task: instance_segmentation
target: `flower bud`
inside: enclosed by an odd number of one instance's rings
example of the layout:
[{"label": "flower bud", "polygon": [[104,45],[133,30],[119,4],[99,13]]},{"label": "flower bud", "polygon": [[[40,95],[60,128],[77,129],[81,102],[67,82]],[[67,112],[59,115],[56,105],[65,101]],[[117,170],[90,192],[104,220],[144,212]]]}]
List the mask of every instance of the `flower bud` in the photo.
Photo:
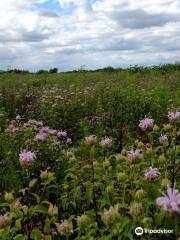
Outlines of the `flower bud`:
[{"label": "flower bud", "polygon": [[87,226],[91,225],[91,221],[92,222],[90,218],[90,217],[85,214],[82,215],[77,217],[77,224],[80,229],[84,229],[88,227]]},{"label": "flower bud", "polygon": [[103,222],[105,225],[109,225],[111,224],[120,217],[119,210],[119,205],[114,205],[116,206],[112,206],[108,209],[110,210],[104,209],[103,213],[101,213],[101,218]]},{"label": "flower bud", "polygon": [[144,143],[140,141],[139,141],[137,145],[137,148],[142,149],[144,148]]},{"label": "flower bud", "polygon": [[146,195],[146,192],[142,189],[140,189],[136,191],[135,195],[135,199],[140,200]]},{"label": "flower bud", "polygon": [[106,159],[103,163],[103,167],[104,169],[108,168],[111,164],[110,164],[109,160]]},{"label": "flower bud", "polygon": [[145,224],[147,226],[151,226],[152,222],[153,221],[151,217],[146,217],[142,220],[143,224]]},{"label": "flower bud", "polygon": [[154,152],[152,148],[147,148],[146,150],[146,154],[149,155],[153,154]]},{"label": "flower bud", "polygon": [[124,172],[120,172],[117,174],[117,178],[118,180],[123,182],[126,181],[127,177],[127,176]]},{"label": "flower bud", "polygon": [[166,163],[166,159],[164,155],[165,154],[163,154],[159,156],[158,161],[158,162],[164,164],[162,163]]},{"label": "flower bud", "polygon": [[73,227],[72,223],[70,223],[66,220],[65,220],[60,223],[62,224],[56,223],[55,223],[57,230],[58,231],[60,235],[64,235],[67,236],[71,234],[72,232],[73,234]]},{"label": "flower bud", "polygon": [[130,209],[130,213],[132,216],[136,216],[140,214],[142,210],[142,204],[140,203],[135,202],[131,204]]},{"label": "flower bud", "polygon": [[108,194],[112,194],[114,190],[114,186],[112,184],[106,187],[106,191]]},{"label": "flower bud", "polygon": [[164,124],[163,126],[163,130],[166,131],[170,131],[172,129],[172,125],[170,124]]},{"label": "flower bud", "polygon": [[164,178],[161,183],[161,189],[167,189],[167,186],[169,186],[171,182],[170,181],[168,178]]},{"label": "flower bud", "polygon": [[58,215],[58,210],[57,206],[54,205],[54,207],[51,203],[48,210],[49,217],[50,215],[52,217]]},{"label": "flower bud", "polygon": [[158,132],[160,128],[158,127],[160,126],[154,125],[153,130],[154,132]]},{"label": "flower bud", "polygon": [[5,200],[5,201],[9,202],[9,203],[13,201],[14,199],[13,193],[11,192],[8,193],[7,191],[4,196]]}]

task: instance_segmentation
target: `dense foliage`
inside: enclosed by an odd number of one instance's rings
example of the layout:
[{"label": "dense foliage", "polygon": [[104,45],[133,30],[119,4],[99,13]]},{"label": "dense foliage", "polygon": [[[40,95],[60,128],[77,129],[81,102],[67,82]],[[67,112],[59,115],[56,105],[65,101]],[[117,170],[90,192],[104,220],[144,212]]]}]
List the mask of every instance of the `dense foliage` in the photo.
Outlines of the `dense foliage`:
[{"label": "dense foliage", "polygon": [[[180,90],[178,77],[179,72],[163,73],[155,69],[149,69],[144,72],[118,71],[113,72],[109,71],[95,73],[47,74],[36,75],[32,74],[17,75],[13,73],[1,74],[0,117],[0,191],[0,239],[5,240],[27,240],[86,239],[117,239],[121,240],[132,239],[178,239],[180,222],[180,113],[178,109]],[[174,232],[167,234],[144,234],[140,237],[136,236],[135,232],[136,226],[148,229],[168,229]]]}]

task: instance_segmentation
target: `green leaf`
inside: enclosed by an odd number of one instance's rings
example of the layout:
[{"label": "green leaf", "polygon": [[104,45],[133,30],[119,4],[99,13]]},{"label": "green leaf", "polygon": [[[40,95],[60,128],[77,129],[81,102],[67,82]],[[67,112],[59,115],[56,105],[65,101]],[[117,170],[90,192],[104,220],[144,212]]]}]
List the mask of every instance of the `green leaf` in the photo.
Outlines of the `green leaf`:
[{"label": "green leaf", "polygon": [[91,182],[86,188],[86,194],[85,192],[86,199],[90,202],[92,198],[93,192],[93,185]]},{"label": "green leaf", "polygon": [[47,210],[48,212],[47,208],[43,207],[45,206],[40,205],[36,205],[33,210],[34,214],[35,212],[38,213],[47,214]]},{"label": "green leaf", "polygon": [[38,204],[40,203],[40,198],[38,194],[32,193],[31,193],[35,198]]},{"label": "green leaf", "polygon": [[34,187],[35,183],[36,185],[37,179],[32,179],[29,184],[29,188],[30,188]]},{"label": "green leaf", "polygon": [[24,236],[21,234],[19,234],[15,236],[14,239],[15,240],[25,240]]},{"label": "green leaf", "polygon": [[35,240],[41,240],[41,231],[38,229],[34,229],[31,233],[30,237]]}]

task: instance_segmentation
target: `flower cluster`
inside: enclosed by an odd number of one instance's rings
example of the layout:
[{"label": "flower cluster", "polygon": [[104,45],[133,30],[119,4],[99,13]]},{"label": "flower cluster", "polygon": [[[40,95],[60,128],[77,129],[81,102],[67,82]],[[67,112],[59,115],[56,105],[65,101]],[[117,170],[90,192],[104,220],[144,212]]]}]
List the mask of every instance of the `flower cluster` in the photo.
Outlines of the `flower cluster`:
[{"label": "flower cluster", "polygon": [[85,143],[90,146],[95,144],[96,142],[96,136],[94,135],[90,135],[86,137],[85,138]]},{"label": "flower cluster", "polygon": [[163,135],[161,134],[160,138],[159,136],[159,141],[161,144],[167,142],[168,142],[168,136],[167,135]]},{"label": "flower cluster", "polygon": [[180,193],[174,188],[172,188],[168,187],[167,192],[167,194],[164,194],[164,196],[157,198],[156,201],[157,205],[159,205],[162,209],[163,211],[171,214],[174,213],[180,213]]},{"label": "flower cluster", "polygon": [[168,112],[168,117],[171,122],[175,122],[180,121],[180,112],[176,111],[178,112]]},{"label": "flower cluster", "polygon": [[71,223],[66,220],[62,221],[59,225],[59,223],[56,223],[56,227],[60,235],[65,235],[65,236],[69,235],[73,233],[73,227],[72,223]]},{"label": "flower cluster", "polygon": [[107,148],[111,147],[112,143],[112,141],[109,137],[105,137],[103,138],[102,138],[100,142],[100,146],[105,149],[106,148]]},{"label": "flower cluster", "polygon": [[144,119],[140,120],[139,126],[142,130],[146,130],[152,128],[154,123],[154,120],[151,118],[145,117]]},{"label": "flower cluster", "polygon": [[141,159],[143,156],[142,150],[138,149],[134,150],[133,149],[129,151],[128,152],[128,158],[131,158],[129,159],[134,160]]},{"label": "flower cluster", "polygon": [[34,152],[26,150],[23,150],[19,155],[19,161],[21,165],[21,166],[26,167],[32,165],[34,161],[36,158],[36,156]]},{"label": "flower cluster", "polygon": [[157,168],[148,167],[150,168],[145,172],[144,177],[145,175],[146,180],[151,181],[153,181],[157,179],[160,174],[160,173]]}]

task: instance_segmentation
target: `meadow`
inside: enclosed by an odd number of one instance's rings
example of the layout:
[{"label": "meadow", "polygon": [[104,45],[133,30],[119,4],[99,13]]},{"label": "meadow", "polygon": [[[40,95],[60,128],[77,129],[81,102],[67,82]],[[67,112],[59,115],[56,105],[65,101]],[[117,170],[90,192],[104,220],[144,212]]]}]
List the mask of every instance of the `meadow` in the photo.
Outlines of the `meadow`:
[{"label": "meadow", "polygon": [[[93,240],[97,239],[101,240],[166,239],[172,240],[180,238],[180,107],[180,70],[179,65],[169,65],[161,67],[143,68],[134,67],[116,70],[109,68],[97,71],[81,71],[65,73],[25,73],[4,72],[0,73],[0,239],[5,240],[57,240],[62,239]],[[156,233],[145,233],[139,236],[134,232],[137,227],[147,229],[168,231],[160,234]]]}]

